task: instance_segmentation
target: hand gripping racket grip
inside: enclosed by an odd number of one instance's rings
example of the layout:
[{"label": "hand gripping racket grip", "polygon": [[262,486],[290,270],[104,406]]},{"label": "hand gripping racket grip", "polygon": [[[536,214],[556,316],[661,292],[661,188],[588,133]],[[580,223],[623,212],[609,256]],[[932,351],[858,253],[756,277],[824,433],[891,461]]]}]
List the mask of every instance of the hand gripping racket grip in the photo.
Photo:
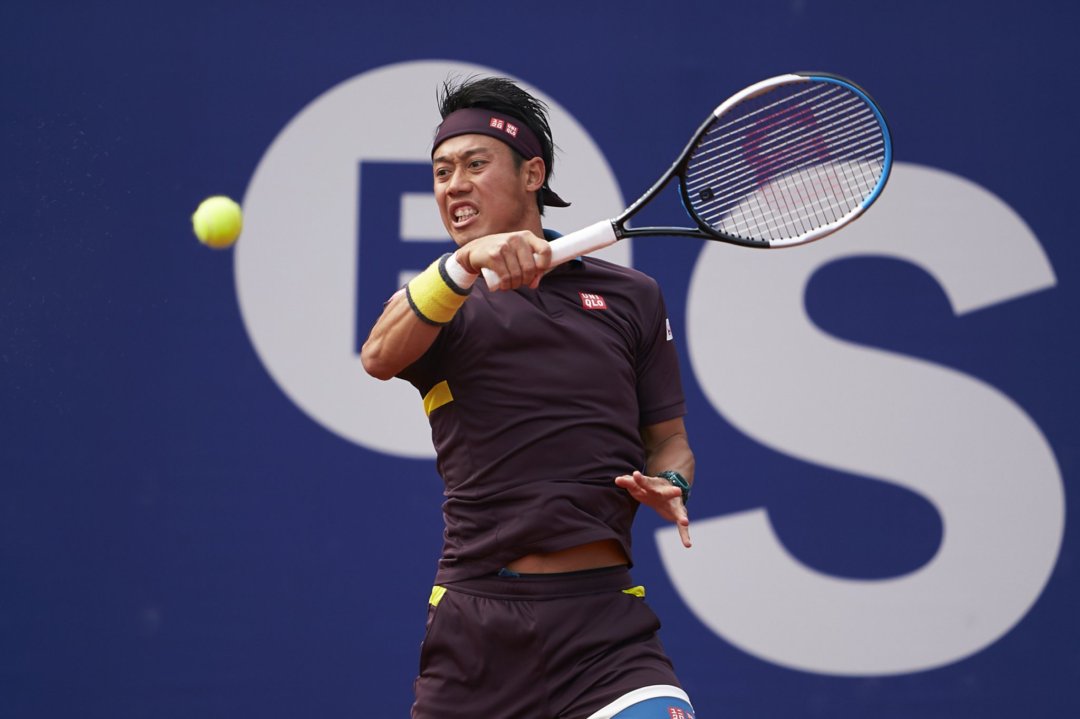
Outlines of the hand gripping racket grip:
[{"label": "hand gripping racket grip", "polygon": [[[549,245],[552,253],[550,267],[555,267],[581,255],[588,254],[604,248],[613,244],[618,240],[613,223],[609,220],[604,220],[550,241]],[[484,268],[482,272],[489,289],[496,291],[501,283],[501,278],[492,270]]]}]

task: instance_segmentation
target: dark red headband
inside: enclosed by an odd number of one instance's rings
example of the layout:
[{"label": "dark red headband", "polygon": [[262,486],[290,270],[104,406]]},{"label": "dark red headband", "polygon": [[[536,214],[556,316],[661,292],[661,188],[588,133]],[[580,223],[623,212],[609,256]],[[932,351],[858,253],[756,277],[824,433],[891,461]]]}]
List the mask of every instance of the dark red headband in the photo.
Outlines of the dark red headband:
[{"label": "dark red headband", "polygon": [[[445,118],[437,130],[432,147],[432,156],[439,145],[446,140],[463,134],[481,134],[498,139],[512,148],[527,160],[536,157],[543,159],[542,147],[537,137],[525,123],[513,117],[482,108],[465,108],[453,112]],[[542,190],[542,200],[545,205],[557,207],[566,207],[571,204],[563,200],[547,186],[547,177]],[[550,171],[550,167],[545,167],[546,171]]]}]

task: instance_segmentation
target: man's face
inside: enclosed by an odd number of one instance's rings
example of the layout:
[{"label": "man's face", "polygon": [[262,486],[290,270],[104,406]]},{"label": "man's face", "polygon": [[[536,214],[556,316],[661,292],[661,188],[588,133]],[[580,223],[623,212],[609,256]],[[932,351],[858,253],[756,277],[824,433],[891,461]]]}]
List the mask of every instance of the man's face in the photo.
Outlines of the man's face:
[{"label": "man's face", "polygon": [[542,185],[542,160],[516,163],[513,150],[501,141],[484,135],[466,134],[447,139],[436,148],[433,159],[434,192],[443,223],[455,243],[461,246],[474,239],[487,235],[533,228],[538,216],[534,192]]}]

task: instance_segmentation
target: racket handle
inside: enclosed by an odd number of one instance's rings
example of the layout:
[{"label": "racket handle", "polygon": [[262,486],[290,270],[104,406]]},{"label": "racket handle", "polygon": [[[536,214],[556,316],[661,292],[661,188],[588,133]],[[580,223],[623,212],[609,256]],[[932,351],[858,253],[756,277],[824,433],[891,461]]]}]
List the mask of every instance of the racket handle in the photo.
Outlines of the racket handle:
[{"label": "racket handle", "polygon": [[[579,256],[600,250],[615,243],[618,239],[612,221],[604,220],[550,241],[551,255],[551,267],[555,267]],[[501,278],[492,270],[484,268],[482,272],[489,289],[496,291],[501,283]]]}]

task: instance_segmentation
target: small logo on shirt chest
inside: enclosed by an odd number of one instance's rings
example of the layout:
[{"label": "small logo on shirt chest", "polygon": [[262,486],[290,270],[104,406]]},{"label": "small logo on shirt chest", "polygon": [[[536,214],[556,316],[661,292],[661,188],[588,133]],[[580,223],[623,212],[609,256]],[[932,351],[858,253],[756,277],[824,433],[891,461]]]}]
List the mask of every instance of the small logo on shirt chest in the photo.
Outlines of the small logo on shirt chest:
[{"label": "small logo on shirt chest", "polygon": [[579,292],[583,308],[589,310],[604,310],[608,309],[606,302],[602,296],[597,294],[591,293]]}]

